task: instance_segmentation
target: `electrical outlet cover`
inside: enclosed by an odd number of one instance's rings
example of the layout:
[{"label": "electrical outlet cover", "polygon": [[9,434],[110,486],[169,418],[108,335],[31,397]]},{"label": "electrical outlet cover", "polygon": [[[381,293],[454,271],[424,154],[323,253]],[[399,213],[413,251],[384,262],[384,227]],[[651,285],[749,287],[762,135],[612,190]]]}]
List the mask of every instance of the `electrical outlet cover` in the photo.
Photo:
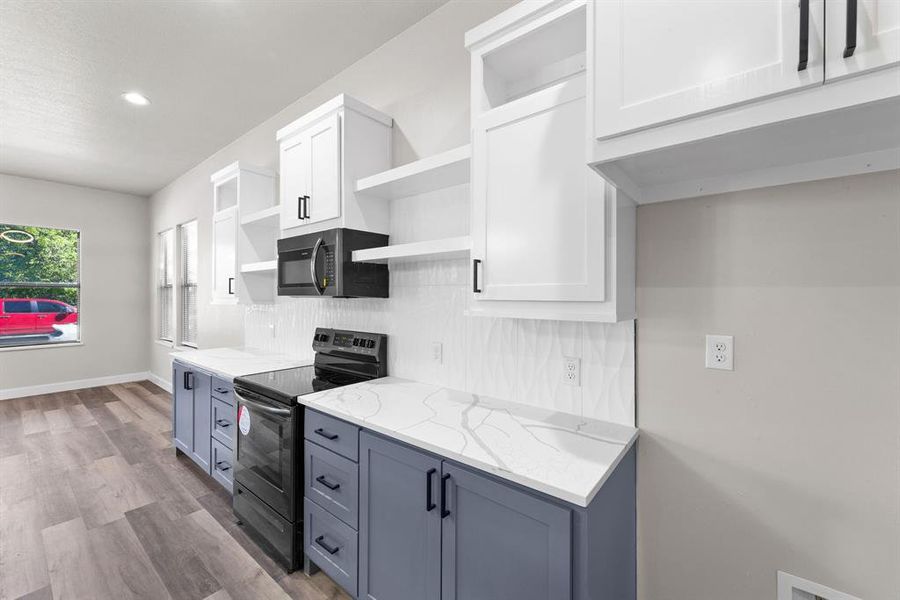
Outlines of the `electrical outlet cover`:
[{"label": "electrical outlet cover", "polygon": [[706,368],[713,369],[727,370],[731,371],[734,367],[734,340],[733,336],[723,335],[707,335],[706,340],[705,363]]},{"label": "electrical outlet cover", "polygon": [[564,384],[580,387],[581,383],[580,376],[580,358],[574,357],[564,357],[564,367],[562,376],[562,380]]}]

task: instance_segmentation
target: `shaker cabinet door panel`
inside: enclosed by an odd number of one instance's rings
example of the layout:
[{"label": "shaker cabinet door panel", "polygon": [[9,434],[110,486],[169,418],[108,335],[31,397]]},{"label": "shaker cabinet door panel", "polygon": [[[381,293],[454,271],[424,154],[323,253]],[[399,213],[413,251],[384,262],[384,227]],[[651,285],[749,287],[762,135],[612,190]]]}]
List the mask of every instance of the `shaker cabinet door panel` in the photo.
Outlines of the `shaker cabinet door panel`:
[{"label": "shaker cabinet door panel", "polygon": [[567,301],[603,301],[605,292],[605,206],[603,180],[587,168],[584,153],[585,109],[584,78],[580,77],[494,110],[476,120],[474,131],[472,250],[473,263],[474,299],[480,300]]},{"label": "shaker cabinet door panel", "polygon": [[309,167],[309,148],[308,139],[301,134],[284,143],[281,148],[279,161],[280,177],[281,212],[280,221],[281,230],[305,224],[303,198],[308,193],[307,182]]},{"label": "shaker cabinet door panel", "polygon": [[236,255],[237,233],[237,212],[235,207],[215,214],[213,218],[213,299],[221,301],[234,300],[236,296]]},{"label": "shaker cabinet door panel", "polygon": [[[597,138],[605,138],[811,85],[821,84],[823,80],[824,22],[825,0],[760,0],[733,0],[726,2],[675,2],[659,0],[612,0],[594,3],[593,85],[594,89],[594,133]],[[808,43],[803,43],[803,9],[808,6]],[[800,70],[804,46],[807,53],[806,67]]]},{"label": "shaker cabinet door panel", "polygon": [[211,422],[211,375],[195,371],[193,378],[193,446],[191,455],[195,462],[210,473],[210,463],[212,431]]},{"label": "shaker cabinet door panel", "polygon": [[449,476],[446,482],[449,514],[442,521],[442,600],[567,600],[572,598],[572,518],[570,510],[500,483],[487,477],[444,462],[444,477]]},{"label": "shaker cabinet door panel", "polygon": [[900,3],[896,0],[829,0],[826,4],[826,44],[825,77],[826,81],[878,68],[895,65],[900,61]]},{"label": "shaker cabinet door panel", "polygon": [[308,141],[309,153],[307,192],[309,199],[309,217],[303,224],[313,223],[339,217],[341,213],[341,153],[340,116],[336,114],[327,118],[303,134]]},{"label": "shaker cabinet door panel", "polygon": [[193,446],[193,391],[189,380],[193,375],[190,369],[179,363],[174,363],[172,388],[173,392],[173,439],[175,447],[187,454],[191,455]]},{"label": "shaker cabinet door panel", "polygon": [[441,528],[438,499],[441,464],[439,460],[423,453],[363,432],[360,436],[360,493],[359,598],[367,600],[440,600]]}]

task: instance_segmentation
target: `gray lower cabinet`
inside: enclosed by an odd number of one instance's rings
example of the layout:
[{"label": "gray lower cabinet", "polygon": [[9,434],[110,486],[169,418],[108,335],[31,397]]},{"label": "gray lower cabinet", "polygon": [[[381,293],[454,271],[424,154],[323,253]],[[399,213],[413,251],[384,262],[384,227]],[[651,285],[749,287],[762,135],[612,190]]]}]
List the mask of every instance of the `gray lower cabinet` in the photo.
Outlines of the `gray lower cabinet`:
[{"label": "gray lower cabinet", "polygon": [[439,495],[441,461],[435,457],[363,432],[360,436],[360,492],[359,597],[369,600],[441,600],[441,525]]},{"label": "gray lower cabinet", "polygon": [[231,492],[231,457],[234,422],[233,391],[228,382],[192,366],[175,361],[173,365],[173,443],[177,449],[187,455]]},{"label": "gray lower cabinet", "polygon": [[447,499],[442,521],[441,586],[443,600],[560,600],[572,598],[572,510],[519,490],[463,468],[444,462],[442,480],[442,497]]},{"label": "gray lower cabinet", "polygon": [[406,446],[363,432],[360,436],[360,597],[369,600],[563,600],[572,598],[572,515],[569,509]]}]

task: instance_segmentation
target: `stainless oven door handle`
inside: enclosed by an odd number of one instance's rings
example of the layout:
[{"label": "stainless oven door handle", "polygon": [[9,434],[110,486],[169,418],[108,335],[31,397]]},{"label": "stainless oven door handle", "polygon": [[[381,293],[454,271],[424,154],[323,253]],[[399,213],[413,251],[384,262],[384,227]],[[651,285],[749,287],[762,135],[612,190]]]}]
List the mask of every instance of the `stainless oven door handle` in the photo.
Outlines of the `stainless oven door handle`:
[{"label": "stainless oven door handle", "polygon": [[285,409],[268,406],[264,404],[258,403],[248,399],[235,392],[235,396],[239,399],[240,402],[261,412],[279,416],[288,417],[292,414],[290,409]]},{"label": "stainless oven door handle", "polygon": [[310,275],[314,288],[320,296],[324,294],[324,288],[319,286],[316,269],[316,263],[318,254],[323,242],[323,240],[320,236],[316,241],[312,250],[310,260]]}]

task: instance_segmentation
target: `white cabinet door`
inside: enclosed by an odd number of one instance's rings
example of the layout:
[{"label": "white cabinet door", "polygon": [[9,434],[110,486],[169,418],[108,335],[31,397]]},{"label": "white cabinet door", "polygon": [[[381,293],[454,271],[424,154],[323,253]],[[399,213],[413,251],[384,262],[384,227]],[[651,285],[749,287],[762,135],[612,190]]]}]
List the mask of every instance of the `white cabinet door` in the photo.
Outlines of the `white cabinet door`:
[{"label": "white cabinet door", "polygon": [[302,200],[307,193],[307,186],[309,155],[309,139],[301,134],[284,143],[281,147],[279,160],[281,207],[281,230],[302,225],[306,222],[303,211],[304,207]]},{"label": "white cabinet door", "polygon": [[341,155],[340,132],[340,115],[334,114],[303,133],[309,148],[309,155],[307,189],[306,193],[309,197],[308,217],[303,223],[308,224],[339,217],[341,213]]},{"label": "white cabinet door", "polygon": [[825,81],[869,70],[900,63],[900,0],[828,0],[826,19],[826,46]]},{"label": "white cabinet door", "polygon": [[586,108],[583,76],[490,111],[475,121],[473,140],[473,207],[472,222],[474,295],[477,300],[600,301],[604,299],[605,218],[603,180],[586,166],[584,139]]},{"label": "white cabinet door", "polygon": [[[823,82],[824,0],[765,0],[691,1],[653,0],[607,0],[593,4],[593,68],[594,104],[594,136],[604,138]],[[808,5],[808,57],[805,70],[798,70],[801,52],[801,11]]]},{"label": "white cabinet door", "polygon": [[236,247],[237,225],[237,207],[214,213],[213,222],[213,280],[212,289],[214,301],[225,302],[236,301]]}]

